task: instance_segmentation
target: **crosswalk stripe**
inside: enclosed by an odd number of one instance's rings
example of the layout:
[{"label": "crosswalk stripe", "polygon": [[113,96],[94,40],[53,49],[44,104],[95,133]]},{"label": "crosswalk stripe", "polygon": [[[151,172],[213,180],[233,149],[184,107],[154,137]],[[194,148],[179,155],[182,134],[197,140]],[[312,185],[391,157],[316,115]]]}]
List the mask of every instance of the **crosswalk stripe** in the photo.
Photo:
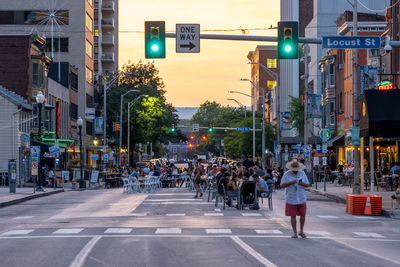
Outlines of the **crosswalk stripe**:
[{"label": "crosswalk stripe", "polygon": [[204,213],[204,216],[224,216],[224,214],[222,213]]},{"label": "crosswalk stripe", "polygon": [[131,233],[132,229],[130,228],[109,228],[103,233],[110,234],[127,234]]},{"label": "crosswalk stripe", "polygon": [[11,230],[4,233],[1,235],[26,235],[34,231],[34,229],[27,229],[25,230]]},{"label": "crosswalk stripe", "polygon": [[147,216],[147,213],[130,213],[129,216],[139,217],[143,217]]},{"label": "crosswalk stripe", "polygon": [[262,214],[258,213],[242,213],[242,216],[249,217],[253,217],[262,216]]},{"label": "crosswalk stripe", "polygon": [[368,232],[352,232],[355,234],[362,237],[371,237],[380,238],[384,238],[384,236],[380,234],[376,233]]},{"label": "crosswalk stripe", "polygon": [[377,219],[376,217],[366,216],[352,216],[352,218],[363,219],[368,219],[372,220]]},{"label": "crosswalk stripe", "polygon": [[157,228],[156,232],[154,233],[157,234],[180,234],[182,233],[182,229],[180,228]]},{"label": "crosswalk stripe", "polygon": [[256,229],[255,232],[258,234],[283,234],[283,232],[279,230],[266,230],[262,229],[260,230]]},{"label": "crosswalk stripe", "polygon": [[324,231],[306,231],[306,234],[313,235],[327,236],[331,236],[332,235],[328,232]]},{"label": "crosswalk stripe", "polygon": [[209,234],[232,234],[232,233],[231,229],[206,229],[206,233]]},{"label": "crosswalk stripe", "polygon": [[219,208],[215,208],[214,211],[217,212],[221,212],[221,209]]},{"label": "crosswalk stripe", "polygon": [[66,228],[64,229],[59,229],[53,232],[53,234],[77,234],[81,232],[82,230],[83,232],[83,228]]},{"label": "crosswalk stripe", "polygon": [[30,219],[36,216],[19,216],[12,219],[17,220]]},{"label": "crosswalk stripe", "polygon": [[166,214],[166,216],[173,217],[177,217],[186,216],[186,214],[184,213],[178,213],[174,214]]},{"label": "crosswalk stripe", "polygon": [[329,215],[317,215],[318,216],[316,217],[329,219],[334,218],[339,218],[337,216]]}]

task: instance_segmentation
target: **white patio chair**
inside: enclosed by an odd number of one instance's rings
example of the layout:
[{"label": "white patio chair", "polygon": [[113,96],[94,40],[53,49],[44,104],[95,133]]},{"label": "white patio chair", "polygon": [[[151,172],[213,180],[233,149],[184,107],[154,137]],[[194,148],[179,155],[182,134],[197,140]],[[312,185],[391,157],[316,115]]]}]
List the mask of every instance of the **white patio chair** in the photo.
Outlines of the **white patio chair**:
[{"label": "white patio chair", "polygon": [[130,185],[129,180],[128,178],[122,178],[123,184],[123,193],[128,193],[129,189],[130,189]]}]

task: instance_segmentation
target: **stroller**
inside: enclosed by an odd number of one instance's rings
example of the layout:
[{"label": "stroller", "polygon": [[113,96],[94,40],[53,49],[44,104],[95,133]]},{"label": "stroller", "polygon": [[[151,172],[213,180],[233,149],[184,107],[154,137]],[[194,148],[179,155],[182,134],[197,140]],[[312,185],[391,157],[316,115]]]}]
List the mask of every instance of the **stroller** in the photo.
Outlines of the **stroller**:
[{"label": "stroller", "polygon": [[256,187],[256,183],[252,181],[246,181],[240,186],[239,190],[239,194],[238,209],[243,210],[246,206],[250,209],[259,209],[257,194]]}]

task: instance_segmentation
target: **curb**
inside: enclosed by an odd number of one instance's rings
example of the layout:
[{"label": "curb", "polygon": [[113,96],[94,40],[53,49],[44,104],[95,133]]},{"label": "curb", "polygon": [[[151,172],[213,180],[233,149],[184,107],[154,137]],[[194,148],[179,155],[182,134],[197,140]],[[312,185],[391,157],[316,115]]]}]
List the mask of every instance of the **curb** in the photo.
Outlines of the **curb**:
[{"label": "curb", "polygon": [[30,200],[37,198],[43,197],[58,193],[64,192],[64,189],[58,189],[60,190],[56,190],[48,192],[36,194],[31,195],[17,199],[0,203],[0,208],[1,208],[24,202]]},{"label": "curb", "polygon": [[311,192],[314,193],[321,195],[336,201],[338,203],[346,204],[346,199],[335,195],[324,192],[319,191],[312,188],[307,188],[306,190]]}]

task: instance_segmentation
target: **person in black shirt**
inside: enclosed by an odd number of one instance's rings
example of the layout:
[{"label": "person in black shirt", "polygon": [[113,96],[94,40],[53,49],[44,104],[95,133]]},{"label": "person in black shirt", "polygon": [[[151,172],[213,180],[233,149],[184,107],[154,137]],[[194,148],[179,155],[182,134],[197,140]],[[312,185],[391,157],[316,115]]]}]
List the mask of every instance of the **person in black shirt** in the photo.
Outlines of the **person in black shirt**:
[{"label": "person in black shirt", "polygon": [[243,166],[248,169],[253,167],[254,165],[255,167],[255,163],[254,163],[252,155],[248,155],[248,157],[245,161],[244,159]]}]

